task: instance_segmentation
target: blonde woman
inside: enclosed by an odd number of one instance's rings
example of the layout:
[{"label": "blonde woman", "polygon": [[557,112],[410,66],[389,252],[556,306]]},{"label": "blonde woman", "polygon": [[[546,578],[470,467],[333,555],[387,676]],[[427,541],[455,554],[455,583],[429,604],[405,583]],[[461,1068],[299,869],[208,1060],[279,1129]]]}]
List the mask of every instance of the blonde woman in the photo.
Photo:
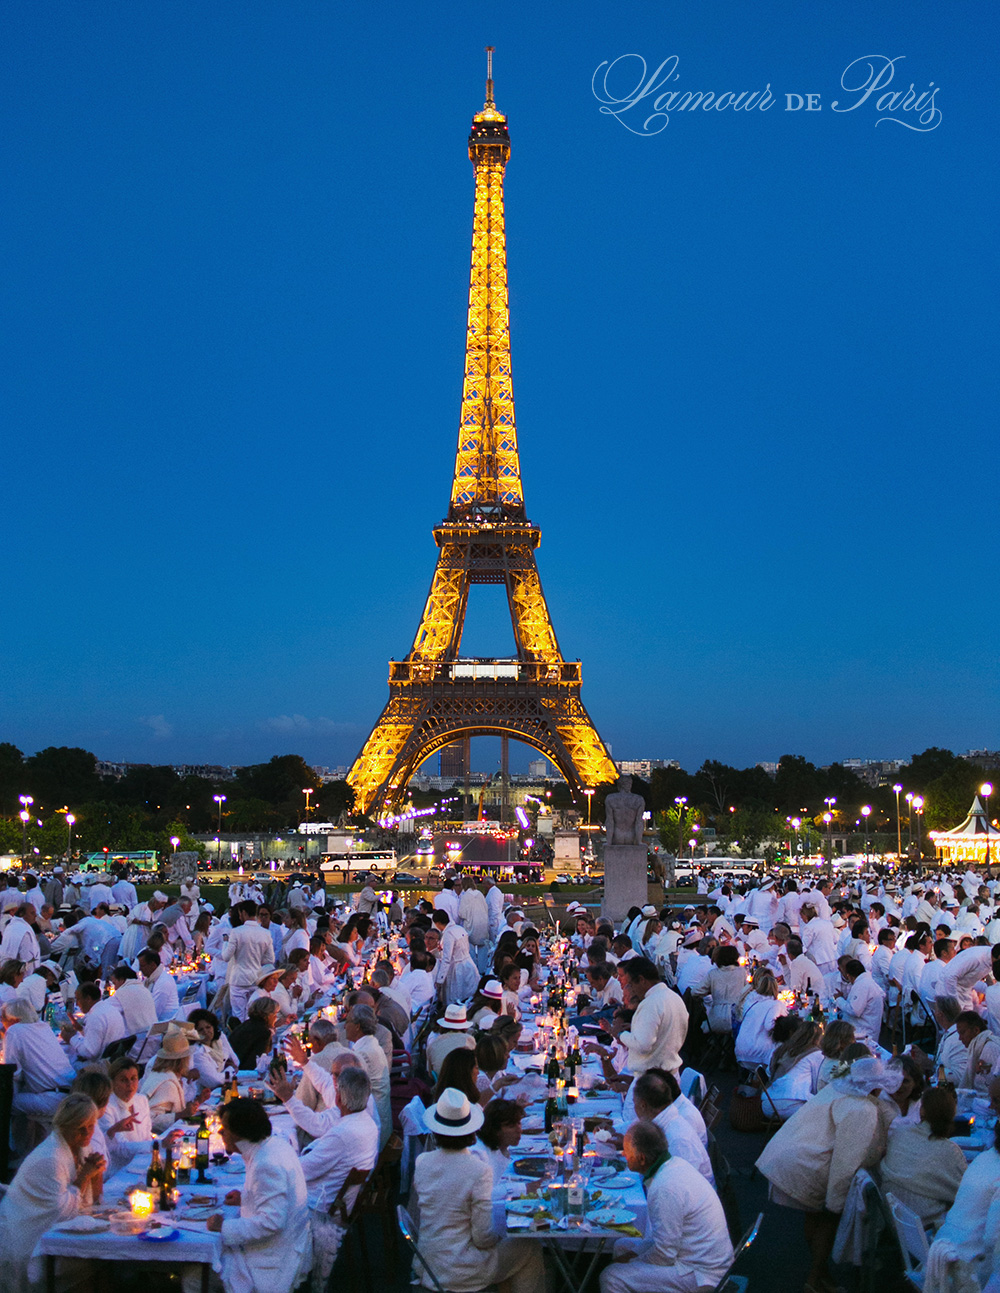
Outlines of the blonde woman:
[{"label": "blonde woman", "polygon": [[778,985],[774,976],[768,969],[758,968],[753,975],[751,992],[745,1001],[742,1019],[736,1040],[735,1051],[737,1061],[749,1069],[768,1064],[775,1047],[771,1034],[775,1020],[788,1012],[785,1004],[778,1000]]},{"label": "blonde woman", "polygon": [[64,1097],[53,1115],[52,1132],[22,1163],[0,1204],[0,1287],[7,1293],[28,1293],[41,1286],[41,1261],[28,1270],[32,1252],[42,1234],[49,1228],[72,1217],[100,1196],[107,1162],[102,1155],[88,1151],[98,1117],[97,1107],[86,1094],[74,1093]]}]

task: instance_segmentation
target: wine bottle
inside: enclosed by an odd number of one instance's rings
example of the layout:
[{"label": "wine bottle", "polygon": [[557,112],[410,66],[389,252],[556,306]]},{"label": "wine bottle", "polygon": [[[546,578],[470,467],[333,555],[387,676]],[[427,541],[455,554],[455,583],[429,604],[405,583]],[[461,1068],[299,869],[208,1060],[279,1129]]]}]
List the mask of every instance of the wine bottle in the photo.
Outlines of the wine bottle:
[{"label": "wine bottle", "polygon": [[549,1062],[546,1071],[549,1088],[556,1088],[561,1074],[560,1067],[555,1045],[551,1049]]},{"label": "wine bottle", "polygon": [[152,1155],[150,1164],[146,1174],[146,1184],[148,1189],[153,1190],[160,1186],[162,1182],[163,1173],[160,1155],[159,1143],[154,1140],[152,1148]]},{"label": "wine bottle", "polygon": [[196,1136],[196,1151],[195,1166],[201,1174],[208,1168],[210,1159],[210,1134],[207,1127],[206,1115],[201,1113],[199,1126]]}]

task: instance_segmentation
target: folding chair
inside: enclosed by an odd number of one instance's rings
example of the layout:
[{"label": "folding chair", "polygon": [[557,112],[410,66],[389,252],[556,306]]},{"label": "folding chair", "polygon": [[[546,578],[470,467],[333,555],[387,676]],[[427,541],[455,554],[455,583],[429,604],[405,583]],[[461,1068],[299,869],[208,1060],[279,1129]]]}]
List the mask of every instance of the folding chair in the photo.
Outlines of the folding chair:
[{"label": "folding chair", "polygon": [[915,1212],[904,1204],[890,1191],[885,1196],[902,1256],[905,1278],[918,1290],[922,1289],[929,1250],[929,1242],[921,1220]]},{"label": "folding chair", "polygon": [[441,1284],[419,1250],[417,1243],[417,1231],[412,1219],[404,1206],[399,1204],[396,1211],[399,1229],[405,1241],[430,1278],[437,1293],[446,1293]]},{"label": "folding chair", "polygon": [[764,1065],[759,1065],[755,1071],[755,1084],[760,1088],[762,1114],[767,1125],[765,1131],[768,1136],[772,1135],[781,1126],[785,1119],[778,1111],[768,1090],[769,1075]]},{"label": "folding chair", "polygon": [[721,1116],[721,1109],[706,1099],[702,1104],[700,1111],[707,1131],[711,1132],[717,1124]]},{"label": "folding chair", "polygon": [[159,1049],[161,1039],[169,1027],[169,1020],[161,1023],[156,1023],[151,1026],[143,1041],[135,1058],[137,1065],[143,1065],[155,1055]]},{"label": "folding chair", "polygon": [[110,1043],[105,1047],[101,1055],[101,1060],[112,1061],[122,1056],[127,1055],[135,1044],[138,1036],[134,1034]]},{"label": "folding chair", "polygon": [[703,1076],[700,1072],[694,1069],[686,1067],[681,1071],[679,1083],[682,1093],[690,1099],[697,1105],[701,1103],[705,1097],[707,1090],[707,1085]]},{"label": "folding chair", "polygon": [[403,1150],[403,1138],[394,1133],[381,1151],[375,1167],[369,1175],[354,1205],[352,1217],[362,1250],[363,1264],[367,1280],[370,1267],[364,1231],[365,1216],[371,1214],[380,1218],[383,1232],[383,1254],[391,1274],[395,1275],[395,1257],[396,1253],[395,1232],[392,1222],[392,1202],[394,1195],[394,1171],[400,1163]]},{"label": "folding chair", "polygon": [[721,1279],[714,1287],[699,1289],[696,1293],[746,1293],[749,1282],[748,1278],[744,1276],[736,1276],[731,1273],[741,1257],[757,1238],[764,1214],[760,1213],[750,1228],[735,1247],[732,1261],[729,1267]]},{"label": "folding chair", "polygon": [[723,1207],[731,1240],[735,1245],[742,1230],[738,1198],[732,1180],[733,1172],[728,1160],[719,1148],[716,1138],[710,1132],[708,1140],[708,1154],[715,1182],[716,1192]]}]

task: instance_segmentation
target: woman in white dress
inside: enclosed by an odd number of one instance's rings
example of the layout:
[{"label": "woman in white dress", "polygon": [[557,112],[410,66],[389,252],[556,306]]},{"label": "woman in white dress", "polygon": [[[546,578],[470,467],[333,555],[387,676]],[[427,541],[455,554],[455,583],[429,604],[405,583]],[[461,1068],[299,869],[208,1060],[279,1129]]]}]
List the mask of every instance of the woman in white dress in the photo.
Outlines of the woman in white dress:
[{"label": "woman in white dress", "polygon": [[192,1058],[192,1068],[198,1072],[199,1087],[213,1091],[229,1082],[239,1069],[239,1062],[228,1039],[222,1031],[218,1018],[214,1013],[206,1009],[195,1009],[187,1020],[196,1029],[199,1041],[194,1047]]},{"label": "woman in white dress", "polygon": [[[106,1161],[101,1155],[88,1150],[97,1122],[97,1108],[89,1097],[76,1093],[68,1095],[55,1110],[52,1133],[23,1161],[0,1203],[0,1287],[7,1293],[32,1293],[42,1287],[41,1262],[31,1264],[31,1255],[41,1235],[52,1226],[75,1216],[101,1194]],[[63,1269],[63,1287],[71,1273],[79,1274],[79,1264],[70,1262]]]},{"label": "woman in white dress", "polygon": [[435,975],[435,982],[441,995],[441,1000],[445,1005],[469,1001],[476,989],[480,976],[478,968],[471,957],[468,935],[462,926],[450,920],[448,913],[442,910],[434,910],[432,918],[434,924],[440,931],[440,956]]},{"label": "woman in white dress", "polygon": [[510,1166],[510,1150],[521,1141],[521,1127],[524,1110],[522,1105],[514,1101],[497,1098],[491,1100],[484,1109],[484,1122],[478,1133],[478,1143],[473,1148],[473,1153],[489,1164],[493,1175],[494,1191]]},{"label": "woman in white dress", "polygon": [[298,949],[309,950],[309,936],[306,911],[301,910],[291,910],[285,918],[286,932],[283,938],[283,951],[286,962],[291,952]]},{"label": "woman in white dress", "polygon": [[732,1033],[735,1008],[747,989],[745,967],[739,966],[739,950],[732,944],[716,947],[712,955],[713,967],[704,980],[692,989],[693,995],[711,999],[706,1004],[709,1029],[715,1033]]},{"label": "woman in white dress", "polygon": [[[773,1032],[774,1040],[779,1041],[779,1030],[788,1029],[787,1039],[781,1041],[771,1057],[767,1093],[778,1115],[786,1119],[817,1092],[818,1074],[825,1058],[820,1047],[822,1028],[817,1023],[784,1017],[775,1021]],[[766,1111],[771,1111],[765,1100]]]},{"label": "woman in white dress", "polygon": [[775,1047],[771,1034],[775,1020],[788,1012],[784,1003],[778,1000],[778,986],[775,978],[767,969],[758,969],[753,976],[752,990],[745,1003],[743,1015],[735,1045],[735,1054],[738,1062],[748,1068],[768,1064]]}]

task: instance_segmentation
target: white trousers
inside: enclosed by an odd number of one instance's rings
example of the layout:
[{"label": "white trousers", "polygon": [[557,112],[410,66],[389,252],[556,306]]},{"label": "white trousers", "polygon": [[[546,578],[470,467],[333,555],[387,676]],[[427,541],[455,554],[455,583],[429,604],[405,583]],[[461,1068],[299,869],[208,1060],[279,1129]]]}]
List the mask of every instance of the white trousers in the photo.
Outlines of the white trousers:
[{"label": "white trousers", "polygon": [[230,1014],[236,1016],[242,1023],[247,1017],[247,1010],[249,998],[255,989],[254,985],[242,986],[237,986],[229,984],[229,1008]]},{"label": "white trousers", "polygon": [[711,1287],[718,1281],[704,1279],[686,1266],[669,1266],[649,1263],[634,1259],[627,1262],[613,1262],[602,1271],[600,1277],[600,1293],[693,1293],[700,1288]]}]

